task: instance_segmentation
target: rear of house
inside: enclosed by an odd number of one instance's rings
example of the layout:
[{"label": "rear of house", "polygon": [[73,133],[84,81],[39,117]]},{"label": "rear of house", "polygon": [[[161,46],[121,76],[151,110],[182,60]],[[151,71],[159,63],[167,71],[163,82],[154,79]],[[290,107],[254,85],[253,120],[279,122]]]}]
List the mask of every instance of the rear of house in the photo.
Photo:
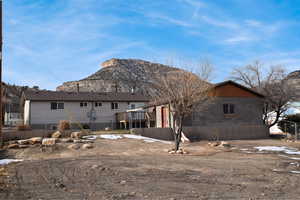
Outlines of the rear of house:
[{"label": "rear of house", "polygon": [[125,111],[132,108],[144,106],[149,100],[149,98],[140,94],[132,93],[105,93],[83,92],[72,92],[42,91],[34,92],[28,91],[23,94],[24,104],[24,123],[31,126],[32,128],[49,129],[55,129],[60,120],[69,120],[74,128],[78,128],[83,125],[88,126],[93,129],[102,129],[106,127],[115,128],[117,127],[116,118],[116,113]]},{"label": "rear of house", "polygon": [[[265,126],[262,121],[264,102],[264,96],[250,89],[232,81],[227,81],[215,85],[213,91],[213,96],[215,97],[210,105],[203,111],[195,111],[189,118],[184,121],[184,134],[190,139],[218,139],[222,140],[235,139],[253,139],[266,138],[268,135],[268,130]],[[160,105],[155,107],[156,121],[156,128],[167,128],[172,127],[173,123],[172,114],[171,115],[169,105]]]}]

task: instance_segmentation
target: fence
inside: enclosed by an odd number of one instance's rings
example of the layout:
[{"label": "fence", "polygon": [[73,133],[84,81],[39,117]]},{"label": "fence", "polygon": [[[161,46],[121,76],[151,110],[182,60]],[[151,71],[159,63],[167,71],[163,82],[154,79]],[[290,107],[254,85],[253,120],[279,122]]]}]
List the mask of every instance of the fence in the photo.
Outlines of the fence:
[{"label": "fence", "polygon": [[293,139],[298,140],[299,136],[300,128],[300,123],[295,122],[287,120],[281,120],[280,123],[281,123],[281,127],[282,131],[286,134],[286,137],[288,137],[288,133],[294,135]]},{"label": "fence", "polygon": [[118,124],[118,128],[125,129],[138,128],[142,128],[146,127],[147,120],[147,116],[145,111],[132,111],[130,112],[126,112],[116,113],[116,120]]}]

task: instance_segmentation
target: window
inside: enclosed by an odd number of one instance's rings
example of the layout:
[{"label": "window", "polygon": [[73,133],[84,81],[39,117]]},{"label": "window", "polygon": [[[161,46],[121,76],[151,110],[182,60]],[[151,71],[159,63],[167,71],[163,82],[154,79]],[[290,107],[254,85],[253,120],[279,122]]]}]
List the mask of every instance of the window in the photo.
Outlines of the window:
[{"label": "window", "polygon": [[64,109],[64,103],[60,102],[51,102],[51,110]]},{"label": "window", "polygon": [[80,107],[87,107],[87,102],[80,102]]},{"label": "window", "polygon": [[51,102],[51,110],[56,110],[57,108],[57,103],[55,102]]},{"label": "window", "polygon": [[234,104],[223,104],[223,113],[226,114],[234,114],[235,112],[235,108]]},{"label": "window", "polygon": [[64,109],[64,103],[57,103],[57,108],[60,109]]},{"label": "window", "polygon": [[118,103],[112,102],[111,105],[111,109],[118,109]]},{"label": "window", "polygon": [[100,102],[95,102],[95,107],[101,107],[102,105],[102,103]]},{"label": "window", "polygon": [[135,104],[131,104],[131,109],[135,109]]}]

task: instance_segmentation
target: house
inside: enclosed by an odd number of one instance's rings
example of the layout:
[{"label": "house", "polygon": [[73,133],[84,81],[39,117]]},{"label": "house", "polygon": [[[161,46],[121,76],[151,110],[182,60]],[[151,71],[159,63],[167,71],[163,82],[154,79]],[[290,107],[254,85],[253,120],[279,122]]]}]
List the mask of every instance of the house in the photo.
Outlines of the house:
[{"label": "house", "polygon": [[[191,116],[184,120],[183,125],[183,131],[186,137],[190,139],[205,139],[216,140],[220,139],[224,140],[229,139],[251,139],[266,138],[268,135],[268,130],[262,121],[264,104],[264,96],[253,90],[232,81],[226,81],[214,85],[212,94],[214,95],[213,101],[204,111],[195,111]],[[155,125],[156,128],[172,128],[173,124],[173,119],[170,110],[170,106],[166,104],[167,105],[156,105],[147,109],[152,111],[152,116],[154,112],[156,120]],[[170,138],[170,136],[166,136],[166,138]]]},{"label": "house", "polygon": [[102,129],[106,127],[116,128],[117,124],[116,119],[116,113],[123,112],[127,110],[144,106],[150,99],[146,96],[135,93],[106,93],[84,92],[74,92],[52,91],[25,91],[23,94],[22,100],[24,104],[24,124],[30,125],[32,128],[51,129],[55,129],[60,120],[69,120],[73,126],[78,127],[83,125],[88,126],[93,129]]}]

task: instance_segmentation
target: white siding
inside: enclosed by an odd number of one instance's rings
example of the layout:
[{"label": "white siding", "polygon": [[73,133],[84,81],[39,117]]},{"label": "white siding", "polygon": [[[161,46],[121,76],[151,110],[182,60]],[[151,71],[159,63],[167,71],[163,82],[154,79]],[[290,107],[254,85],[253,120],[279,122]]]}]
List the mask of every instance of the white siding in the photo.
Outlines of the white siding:
[{"label": "white siding", "polygon": [[26,100],[24,106],[24,124],[29,125],[30,123],[30,101],[28,100]]},{"label": "white siding", "polygon": [[[86,107],[80,107],[80,102],[64,102],[64,109],[51,110],[50,106],[51,102],[31,102],[31,119],[30,124],[55,124],[62,120],[69,120],[73,123],[79,122],[82,123],[89,123],[90,121],[88,117],[88,114],[91,110],[95,102],[88,102]],[[122,112],[126,111],[130,106],[132,104],[136,104],[136,107],[145,105],[144,103],[138,102],[133,102],[128,104],[127,102],[118,102],[118,109],[111,109],[111,102],[101,102],[103,106],[94,107],[96,119],[97,120],[92,122],[97,123],[108,123],[115,122],[115,113]]]}]

